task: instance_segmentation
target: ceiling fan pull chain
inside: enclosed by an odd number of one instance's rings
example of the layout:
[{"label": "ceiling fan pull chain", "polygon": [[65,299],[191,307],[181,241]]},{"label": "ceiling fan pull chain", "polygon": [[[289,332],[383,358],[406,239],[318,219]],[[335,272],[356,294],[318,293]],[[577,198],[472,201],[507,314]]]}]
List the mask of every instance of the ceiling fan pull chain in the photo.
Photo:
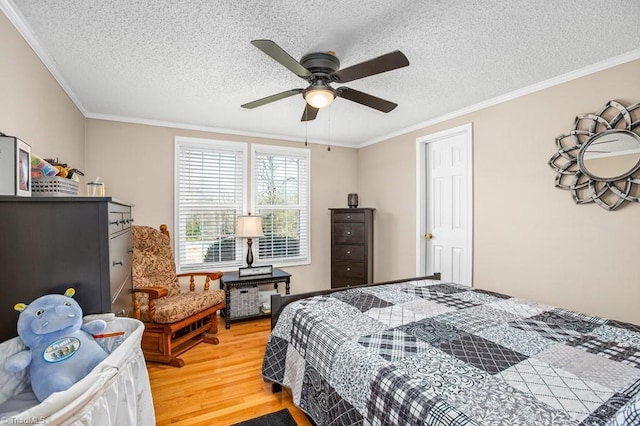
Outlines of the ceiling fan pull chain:
[{"label": "ceiling fan pull chain", "polygon": [[327,108],[329,109],[328,126],[328,144],[327,151],[331,151],[331,143],[330,145],[331,137],[331,120],[332,112],[331,114],[332,109],[331,108]]}]

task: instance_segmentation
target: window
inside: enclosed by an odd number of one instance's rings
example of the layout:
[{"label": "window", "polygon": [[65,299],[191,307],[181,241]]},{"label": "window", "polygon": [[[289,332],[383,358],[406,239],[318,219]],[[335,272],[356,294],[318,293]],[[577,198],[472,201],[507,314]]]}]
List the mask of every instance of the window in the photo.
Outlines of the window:
[{"label": "window", "polygon": [[179,271],[220,269],[243,266],[242,243],[235,237],[236,218],[243,213],[246,202],[246,144],[240,143],[181,137],[177,137],[175,145],[176,170],[175,175],[176,206],[175,223],[176,264]]},{"label": "window", "polygon": [[252,198],[255,214],[262,216],[264,238],[258,239],[257,262],[284,265],[310,263],[309,201],[310,183],[310,149],[292,148],[263,145],[252,145],[252,154],[253,173],[252,180]]}]

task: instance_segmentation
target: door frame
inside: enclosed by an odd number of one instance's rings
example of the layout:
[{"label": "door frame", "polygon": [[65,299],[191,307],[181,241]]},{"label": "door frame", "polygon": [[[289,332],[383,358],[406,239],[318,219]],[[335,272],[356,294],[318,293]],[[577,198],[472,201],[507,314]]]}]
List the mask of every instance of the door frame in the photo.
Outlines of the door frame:
[{"label": "door frame", "polygon": [[467,207],[466,218],[468,225],[466,240],[469,249],[465,260],[469,273],[470,281],[469,285],[473,287],[473,143],[473,133],[472,122],[463,125],[417,138],[416,143],[416,228],[416,276],[426,275],[426,241],[424,237],[426,231],[427,198],[426,177],[426,160],[427,144],[436,142],[458,135],[462,135],[466,138],[467,158]]}]

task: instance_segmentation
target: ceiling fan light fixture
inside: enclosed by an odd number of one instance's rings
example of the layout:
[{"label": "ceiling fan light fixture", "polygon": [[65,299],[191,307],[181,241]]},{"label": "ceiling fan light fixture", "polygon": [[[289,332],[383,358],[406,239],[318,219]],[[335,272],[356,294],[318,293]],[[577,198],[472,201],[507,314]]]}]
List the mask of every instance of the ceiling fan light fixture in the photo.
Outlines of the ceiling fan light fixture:
[{"label": "ceiling fan light fixture", "polygon": [[319,85],[312,85],[309,89],[305,90],[304,95],[305,101],[311,106],[319,109],[327,106],[332,103],[336,96],[336,90],[325,84],[321,84]]}]

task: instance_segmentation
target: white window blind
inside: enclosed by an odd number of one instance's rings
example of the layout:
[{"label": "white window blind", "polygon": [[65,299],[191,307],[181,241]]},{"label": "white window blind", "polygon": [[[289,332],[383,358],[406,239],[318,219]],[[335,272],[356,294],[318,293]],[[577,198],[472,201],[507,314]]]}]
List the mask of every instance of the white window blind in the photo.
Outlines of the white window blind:
[{"label": "white window blind", "polygon": [[310,185],[310,153],[309,149],[280,147],[261,145],[252,145],[253,182],[253,204],[258,215],[262,216],[264,238],[260,237],[258,241],[257,259],[263,263],[280,264],[297,264],[310,262],[310,203],[309,199]]},{"label": "white window blind", "polygon": [[239,143],[178,137],[176,141],[176,223],[175,228],[176,254],[176,263],[179,271],[200,270],[213,270],[241,266],[243,261],[241,241],[235,238],[236,217],[244,211],[246,188],[245,182],[246,170],[246,144]]}]

